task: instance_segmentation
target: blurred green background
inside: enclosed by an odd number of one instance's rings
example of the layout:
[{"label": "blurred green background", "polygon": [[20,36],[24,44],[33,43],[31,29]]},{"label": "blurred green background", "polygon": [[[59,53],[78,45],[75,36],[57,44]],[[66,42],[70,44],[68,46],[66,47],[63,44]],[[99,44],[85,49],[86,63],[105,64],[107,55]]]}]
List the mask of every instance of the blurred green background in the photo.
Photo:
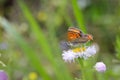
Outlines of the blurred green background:
[{"label": "blurred green background", "polygon": [[[89,33],[93,35],[94,39],[93,43],[97,44],[99,47],[99,51],[95,57],[94,59],[88,59],[86,65],[87,63],[86,70],[86,80],[120,80],[120,73],[119,75],[120,69],[120,14],[120,0],[0,0],[0,53],[1,55],[0,60],[4,62],[6,64],[6,68],[1,65],[0,64],[0,69],[2,69],[6,71],[9,77],[9,80],[81,80],[81,72],[80,74],[81,69],[77,63],[65,63],[63,62],[61,54],[62,54],[62,50],[60,49],[59,45],[62,40],[67,40],[66,35],[68,27],[73,26],[79,27],[84,33]],[[101,74],[94,72],[89,71],[91,67],[90,66],[94,65],[96,61],[104,61],[107,67],[107,71],[105,73]]]}]

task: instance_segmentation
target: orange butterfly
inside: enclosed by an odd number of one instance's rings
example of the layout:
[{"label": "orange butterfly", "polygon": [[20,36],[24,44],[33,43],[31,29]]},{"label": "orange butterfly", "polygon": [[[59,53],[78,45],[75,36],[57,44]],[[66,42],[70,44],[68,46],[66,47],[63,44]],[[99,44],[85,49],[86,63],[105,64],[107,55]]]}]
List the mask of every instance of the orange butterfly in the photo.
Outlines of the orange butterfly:
[{"label": "orange butterfly", "polygon": [[67,41],[62,41],[60,42],[60,46],[62,50],[66,50],[70,49],[70,48],[78,45],[82,43],[85,43],[91,40],[93,40],[93,36],[89,34],[85,34],[79,29],[74,27],[70,27],[69,29],[68,27],[67,37],[68,35],[68,41],[66,42]]},{"label": "orange butterfly", "polygon": [[68,34],[67,32],[68,38],[68,42],[72,44],[73,45],[75,45],[81,43],[85,43],[91,40],[93,40],[93,36],[89,34],[85,34],[79,29],[74,27],[70,27],[69,29],[68,27]]}]

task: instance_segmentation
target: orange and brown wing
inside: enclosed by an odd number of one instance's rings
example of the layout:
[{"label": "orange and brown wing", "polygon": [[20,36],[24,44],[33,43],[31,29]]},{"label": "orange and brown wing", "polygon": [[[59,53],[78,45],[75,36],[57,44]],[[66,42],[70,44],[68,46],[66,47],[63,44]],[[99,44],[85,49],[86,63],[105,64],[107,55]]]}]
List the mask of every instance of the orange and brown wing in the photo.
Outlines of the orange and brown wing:
[{"label": "orange and brown wing", "polygon": [[79,30],[79,29],[72,27],[71,26],[68,30],[68,41],[72,41],[77,39],[78,38],[82,36],[82,31]]}]

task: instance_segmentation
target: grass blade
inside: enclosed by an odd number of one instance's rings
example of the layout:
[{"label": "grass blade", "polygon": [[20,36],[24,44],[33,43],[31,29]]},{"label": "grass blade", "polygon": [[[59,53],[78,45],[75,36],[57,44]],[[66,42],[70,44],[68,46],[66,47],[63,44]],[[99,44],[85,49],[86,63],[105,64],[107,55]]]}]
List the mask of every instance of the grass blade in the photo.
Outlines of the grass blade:
[{"label": "grass blade", "polygon": [[74,15],[79,26],[81,30],[85,33],[87,32],[86,29],[84,21],[82,12],[78,6],[77,1],[78,0],[72,0],[72,3]]},{"label": "grass blade", "polygon": [[[39,44],[41,48],[44,53],[44,54],[48,59],[52,65],[53,68],[56,74],[58,79],[61,80],[67,80],[65,79],[69,80],[73,80],[72,79],[66,69],[62,61],[58,59],[59,58],[55,59],[55,58],[52,53],[53,53],[49,44],[42,31],[40,27],[36,21],[33,17],[30,11],[23,1],[21,0],[17,0],[18,3],[25,17],[29,23],[31,27],[31,31],[32,30],[34,34],[36,39],[37,39],[38,43]],[[57,60],[58,61],[59,60],[59,64],[55,61]],[[63,71],[60,70],[61,66],[63,70]],[[67,73],[63,75],[63,72]]]}]

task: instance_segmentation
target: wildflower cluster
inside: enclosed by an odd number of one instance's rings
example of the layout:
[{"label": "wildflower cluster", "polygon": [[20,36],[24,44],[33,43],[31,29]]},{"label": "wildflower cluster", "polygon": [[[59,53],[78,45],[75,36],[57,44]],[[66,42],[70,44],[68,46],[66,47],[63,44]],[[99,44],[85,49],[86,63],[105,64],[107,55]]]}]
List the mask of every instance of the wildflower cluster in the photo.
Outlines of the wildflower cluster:
[{"label": "wildflower cluster", "polygon": [[[71,62],[69,63],[74,62],[75,62],[76,59],[81,58],[86,60],[87,59],[90,57],[94,56],[97,52],[97,47],[94,45],[89,46],[79,47],[78,47],[66,50],[63,50],[63,52],[62,57],[65,62]],[[106,70],[106,65],[102,62],[97,62],[94,67],[95,70],[99,72],[105,72]]]},{"label": "wildflower cluster", "polygon": [[[63,52],[62,57],[65,62],[71,62],[69,63],[74,62],[75,62],[75,59],[80,58],[84,59],[88,59],[88,58],[93,56],[97,53],[97,49],[95,45],[90,45],[92,46],[84,47],[79,47],[72,49],[67,50],[63,50]],[[102,62],[97,62],[94,67],[95,70],[99,72],[103,72],[106,71],[106,65]]]}]

